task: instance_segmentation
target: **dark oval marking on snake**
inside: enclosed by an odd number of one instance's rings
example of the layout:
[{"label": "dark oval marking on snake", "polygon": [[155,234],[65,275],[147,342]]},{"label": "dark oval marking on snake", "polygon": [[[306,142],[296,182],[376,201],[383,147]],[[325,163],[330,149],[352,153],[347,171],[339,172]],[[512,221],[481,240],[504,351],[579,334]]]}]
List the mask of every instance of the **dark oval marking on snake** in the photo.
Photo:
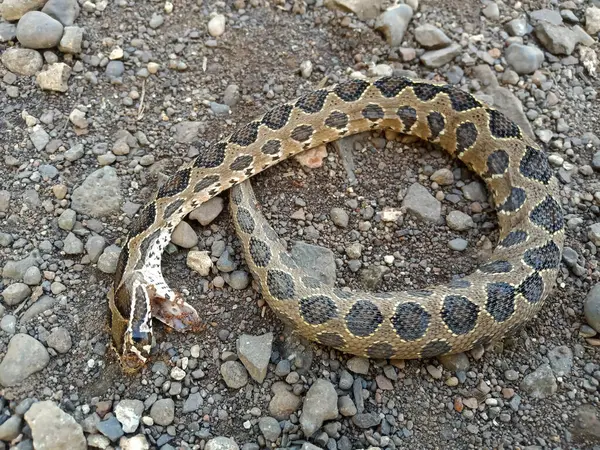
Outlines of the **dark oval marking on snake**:
[{"label": "dark oval marking on snake", "polygon": [[415,82],[412,87],[413,91],[419,100],[426,102],[434,99],[440,93],[444,92],[444,87],[426,83],[421,83]]},{"label": "dark oval marking on snake", "polygon": [[456,295],[449,295],[444,298],[441,314],[443,320],[451,331],[456,335],[462,335],[468,333],[473,330],[477,322],[479,311],[479,307],[464,296]]},{"label": "dark oval marking on snake", "polygon": [[272,254],[269,245],[266,243],[253,236],[249,240],[249,252],[251,256],[252,260],[256,266],[261,267],[266,267],[270,263]]},{"label": "dark oval marking on snake", "polygon": [[529,217],[534,224],[542,228],[552,234],[559,232],[564,228],[564,219],[562,210],[559,204],[552,196],[548,195],[545,199],[536,206],[531,212]]},{"label": "dark oval marking on snake", "polygon": [[538,271],[546,270],[557,269],[560,263],[561,257],[561,253],[559,248],[554,241],[551,241],[539,247],[529,249],[526,251],[523,259],[526,264]]},{"label": "dark oval marking on snake", "polygon": [[347,127],[349,120],[348,115],[342,112],[338,111],[332,111],[325,121],[325,125],[331,128],[339,129],[343,129]]},{"label": "dark oval marking on snake", "polygon": [[517,125],[503,114],[497,110],[487,109],[487,111],[489,118],[489,129],[493,137],[502,139],[515,138],[521,138],[521,131]]},{"label": "dark oval marking on snake", "polygon": [[295,295],[295,285],[292,276],[286,272],[275,269],[269,269],[267,272],[267,286],[270,293],[275,299],[283,301],[293,299]]},{"label": "dark oval marking on snake", "polygon": [[407,78],[403,77],[395,77],[384,77],[378,80],[373,84],[377,87],[382,95],[386,98],[392,98],[396,96],[406,88],[406,87],[413,86],[413,81]]},{"label": "dark oval marking on snake", "polygon": [[231,164],[229,169],[236,171],[240,171],[245,169],[249,167],[252,163],[254,159],[253,156],[249,155],[241,155],[236,158]]},{"label": "dark oval marking on snake", "polygon": [[156,207],[154,203],[149,203],[139,211],[139,215],[133,219],[130,228],[131,236],[136,236],[150,228],[154,222],[156,218]]},{"label": "dark oval marking on snake", "polygon": [[369,336],[377,330],[383,321],[383,317],[378,307],[374,303],[367,300],[357,300],[352,306],[345,318],[347,328],[353,336],[364,337]]},{"label": "dark oval marking on snake", "polygon": [[262,124],[273,130],[278,130],[282,128],[287,124],[293,110],[293,106],[289,104],[285,104],[274,107],[265,114],[261,120]]},{"label": "dark oval marking on snake", "polygon": [[552,171],[549,164],[547,156],[541,151],[527,145],[526,151],[520,163],[519,169],[521,173],[526,177],[533,180],[538,181],[544,184],[548,184],[553,175]]},{"label": "dark oval marking on snake", "polygon": [[506,212],[514,212],[518,210],[525,203],[527,196],[526,192],[524,189],[517,187],[513,187],[508,197],[503,204],[499,205],[498,210]]},{"label": "dark oval marking on snake", "polygon": [[437,139],[444,129],[445,125],[445,121],[444,116],[440,113],[435,111],[428,114],[427,119],[429,125],[430,133],[429,140],[433,141]]},{"label": "dark oval marking on snake", "polygon": [[507,261],[498,260],[496,261],[489,262],[480,266],[478,270],[484,273],[490,274],[494,274],[509,273],[512,269],[512,264]]},{"label": "dark oval marking on snake", "polygon": [[323,295],[312,295],[314,296],[305,297],[300,300],[299,305],[300,313],[306,322],[312,325],[320,325],[328,321],[337,317],[338,311],[336,304],[330,297]]},{"label": "dark oval marking on snake", "polygon": [[404,126],[404,133],[408,132],[417,121],[417,110],[409,106],[403,106],[399,107],[396,113],[402,122]]},{"label": "dark oval marking on snake", "polygon": [[223,163],[225,156],[225,152],[227,148],[227,142],[220,142],[211,146],[207,149],[205,151],[201,151],[194,161],[194,167],[199,168],[214,168],[219,166]]},{"label": "dark oval marking on snake", "polygon": [[373,344],[367,348],[367,354],[369,358],[378,359],[390,359],[394,355],[394,351],[392,345],[388,343],[384,342],[380,342]]},{"label": "dark oval marking on snake", "polygon": [[343,337],[339,333],[331,332],[323,332],[317,335],[317,341],[321,344],[325,346],[336,348],[340,348],[345,345],[345,341]]},{"label": "dark oval marking on snake", "polygon": [[542,296],[544,289],[544,282],[541,276],[536,272],[525,279],[518,288],[518,292],[522,294],[523,296],[529,303],[534,304],[539,302]]},{"label": "dark oval marking on snake", "polygon": [[375,122],[384,118],[384,112],[382,107],[376,104],[368,104],[362,111],[362,116],[367,119]]},{"label": "dark oval marking on snake", "polygon": [[236,131],[232,135],[229,139],[229,142],[235,144],[245,147],[250,145],[257,141],[258,135],[258,129],[261,123],[257,121],[253,121],[244,126]]},{"label": "dark oval marking on snake", "polygon": [[175,196],[185,190],[189,185],[190,176],[191,172],[191,168],[186,168],[178,171],[165,182],[159,189],[156,198],[158,199]]},{"label": "dark oval marking on snake", "polygon": [[328,90],[320,89],[304,95],[298,99],[295,105],[297,107],[301,110],[306,113],[312,114],[321,111],[327,98],[330,93]]},{"label": "dark oval marking on snake", "polygon": [[299,125],[291,132],[290,137],[294,140],[298,142],[304,142],[310,139],[314,131],[313,127],[309,125]]},{"label": "dark oval marking on snake", "polygon": [[272,140],[267,141],[261,148],[262,153],[269,155],[276,155],[281,152],[281,143],[280,141],[275,139],[270,139]]},{"label": "dark oval marking on snake", "polygon": [[413,341],[422,338],[425,334],[429,326],[431,315],[420,305],[414,302],[405,302],[407,303],[402,303],[397,306],[394,314],[391,319],[391,323],[397,335],[402,339],[406,341]]},{"label": "dark oval marking on snake", "polygon": [[482,107],[482,104],[477,100],[470,94],[463,91],[459,89],[453,88],[446,91],[450,99],[453,110],[460,112],[468,111],[469,110]]},{"label": "dark oval marking on snake", "polygon": [[489,283],[486,288],[487,292],[486,311],[498,322],[503,322],[512,316],[515,310],[515,289],[510,284],[503,282],[496,283]]},{"label": "dark oval marking on snake", "polygon": [[499,175],[504,174],[508,168],[509,164],[509,156],[507,152],[503,150],[497,150],[490,154],[487,160],[487,176]]},{"label": "dark oval marking on snake", "polygon": [[179,199],[166,207],[163,213],[163,219],[166,220],[170,218],[173,214],[174,212],[178,210],[180,206],[181,206],[186,202],[182,199]]},{"label": "dark oval marking on snake", "polygon": [[424,346],[420,353],[420,357],[425,359],[443,355],[452,352],[452,347],[447,341],[440,339],[436,339],[438,340],[433,340]]},{"label": "dark oval marking on snake", "polygon": [[504,239],[500,241],[498,245],[506,248],[511,247],[517,245],[526,241],[528,236],[527,232],[520,230],[510,231]]},{"label": "dark oval marking on snake", "polygon": [[333,91],[339,98],[346,102],[353,102],[358,100],[362,97],[363,93],[367,90],[370,84],[363,80],[349,80],[351,81],[344,82],[335,87]]},{"label": "dark oval marking on snake", "polygon": [[247,234],[253,234],[255,227],[255,223],[254,219],[249,211],[245,208],[239,206],[236,216],[236,221],[242,231]]},{"label": "dark oval marking on snake", "polygon": [[478,136],[478,132],[476,127],[474,123],[470,122],[466,122],[461,124],[460,124],[456,130],[456,150],[459,155],[466,151],[474,145],[476,141]]},{"label": "dark oval marking on snake", "polygon": [[209,175],[199,181],[198,181],[194,187],[194,192],[198,193],[206,189],[216,183],[221,179],[218,175]]}]

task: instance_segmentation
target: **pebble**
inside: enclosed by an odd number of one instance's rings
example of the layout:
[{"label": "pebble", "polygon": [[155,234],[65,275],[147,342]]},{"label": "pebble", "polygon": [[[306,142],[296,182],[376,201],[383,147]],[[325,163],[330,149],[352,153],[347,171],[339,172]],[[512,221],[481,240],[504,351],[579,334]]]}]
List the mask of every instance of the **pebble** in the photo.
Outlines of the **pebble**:
[{"label": "pebble", "polygon": [[239,389],[247,384],[248,380],[248,373],[244,367],[240,362],[236,361],[227,361],[221,365],[220,372],[225,382],[229,388],[234,389]]},{"label": "pebble", "polygon": [[237,352],[240,359],[248,371],[251,377],[260,384],[264,381],[271,355],[273,337],[273,333],[267,333],[259,336],[241,335],[237,343]]},{"label": "pebble", "polygon": [[67,353],[72,347],[72,341],[69,332],[66,328],[62,327],[57,327],[49,334],[46,340],[47,345],[57,351],[58,353],[63,354]]},{"label": "pebble", "polygon": [[116,419],[122,424],[122,428],[125,433],[132,433],[136,431],[139,425],[144,409],[144,405],[142,401],[135,399],[131,400],[129,399],[125,399],[120,401],[115,407],[114,411]]},{"label": "pebble", "polygon": [[589,227],[588,233],[588,237],[592,243],[596,246],[600,246],[600,222],[593,224]]},{"label": "pebble", "polygon": [[234,289],[238,290],[242,290],[247,288],[250,282],[250,278],[249,274],[245,271],[241,270],[234,270],[230,275],[228,280],[228,284]]},{"label": "pebble", "polygon": [[42,279],[42,275],[40,270],[37,267],[33,266],[28,268],[23,276],[23,282],[31,286],[35,286],[41,283]]},{"label": "pebble", "polygon": [[335,207],[331,209],[330,214],[331,219],[334,224],[342,228],[346,228],[349,223],[349,215],[344,209]]},{"label": "pebble", "polygon": [[451,44],[452,42],[446,34],[436,26],[429,24],[423,24],[414,29],[414,36],[417,42],[423,47],[427,49],[437,49],[445,47]]},{"label": "pebble", "polygon": [[16,334],[10,339],[6,353],[0,364],[0,384],[6,387],[13,386],[19,384],[29,376],[45,368],[49,361],[49,355],[45,347],[36,339],[26,334]]},{"label": "pebble", "polygon": [[446,222],[449,228],[456,231],[464,231],[474,227],[475,225],[472,218],[468,215],[460,211],[454,210],[448,214],[446,218]]},{"label": "pebble", "polygon": [[205,444],[204,450],[239,450],[239,446],[235,442],[234,440],[229,438],[223,437],[216,437],[210,440]]},{"label": "pebble", "polygon": [[224,206],[224,201],[222,197],[213,197],[213,198],[204,203],[190,213],[190,218],[199,222],[203,226],[209,225],[222,211]]},{"label": "pebble", "polygon": [[85,450],[87,446],[82,427],[77,422],[73,417],[62,410],[52,401],[42,401],[33,404],[24,415],[25,420],[31,429],[31,436],[33,440],[33,445],[36,449],[40,450],[44,449],[49,450],[54,449]]},{"label": "pebble", "polygon": [[196,233],[192,227],[185,221],[181,221],[175,228],[171,236],[171,242],[176,245],[182,248],[192,248],[198,244],[198,237]]},{"label": "pebble", "polygon": [[76,219],[76,212],[71,209],[66,209],[59,217],[57,221],[59,228],[60,228],[66,231],[71,231],[75,225]]},{"label": "pebble", "polygon": [[438,68],[450,62],[457,56],[462,52],[462,48],[458,43],[453,43],[447,47],[441,49],[429,51],[425,52],[420,58],[421,62],[428,68]]},{"label": "pebble", "polygon": [[427,222],[438,222],[441,217],[441,202],[431,195],[427,189],[418,183],[413,183],[409,188],[402,202],[402,206],[419,218]]},{"label": "pebble", "polygon": [[413,16],[413,9],[409,6],[405,4],[401,4],[388,9],[377,18],[375,25],[375,29],[382,32],[384,35],[388,44],[392,47],[399,47],[402,43],[407,28]]},{"label": "pebble", "polygon": [[98,259],[97,265],[98,269],[105,273],[110,274],[115,273],[121,249],[117,245],[112,245],[105,248],[102,254]]},{"label": "pebble", "polygon": [[75,255],[83,253],[84,245],[82,241],[73,233],[69,232],[67,236],[63,241],[63,250],[66,254],[71,255]]},{"label": "pebble", "polygon": [[4,423],[0,424],[0,440],[5,441],[11,441],[19,436],[21,432],[21,428],[22,420],[20,416],[14,415],[6,419]]},{"label": "pebble", "polygon": [[562,376],[569,375],[573,366],[573,353],[571,349],[565,345],[557,346],[550,350],[547,355],[552,369],[557,376]]},{"label": "pebble", "polygon": [[84,30],[82,28],[75,26],[68,26],[64,28],[64,32],[62,37],[59,43],[59,50],[64,53],[77,54],[81,53],[82,49],[82,46]]},{"label": "pebble", "polygon": [[467,247],[469,242],[464,239],[460,238],[455,238],[448,242],[448,246],[453,250],[458,251],[464,251]]},{"label": "pebble", "polygon": [[5,303],[10,306],[18,305],[28,297],[31,295],[31,288],[27,284],[23,283],[15,283],[6,287],[2,292],[2,296]]},{"label": "pebble", "polygon": [[182,412],[185,414],[199,410],[203,406],[204,402],[201,394],[197,392],[192,394],[188,396],[183,405]]},{"label": "pebble", "polygon": [[270,415],[279,420],[288,420],[291,414],[292,414],[299,408],[302,403],[302,399],[288,390],[289,386],[285,383],[274,384],[272,389],[274,393],[274,395],[270,401],[268,407]]},{"label": "pebble", "polygon": [[105,74],[110,80],[118,79],[122,76],[125,70],[125,67],[123,62],[119,60],[111,60],[106,66],[105,70]]},{"label": "pebble", "polygon": [[221,14],[218,14],[213,17],[210,20],[207,27],[209,34],[214,37],[218,37],[222,35],[225,31],[225,26],[226,20],[225,16]]},{"label": "pebble", "polygon": [[600,333],[600,283],[597,283],[588,293],[584,305],[584,313],[586,321],[593,329]]},{"label": "pebble", "polygon": [[47,90],[59,92],[65,92],[69,89],[67,83],[71,74],[71,69],[66,63],[53,63],[48,66],[47,70],[39,72],[36,77],[36,82],[43,90]]},{"label": "pebble", "polygon": [[544,55],[542,51],[533,45],[525,45],[514,43],[507,48],[505,54],[506,60],[513,70],[519,74],[531,74],[540,68],[544,60]]},{"label": "pebble", "polygon": [[97,430],[113,442],[116,442],[120,437],[124,435],[124,432],[119,421],[118,421],[116,417],[111,415],[109,418],[100,422],[96,426]]},{"label": "pebble", "polygon": [[32,49],[18,48],[7,48],[2,54],[1,60],[6,68],[15,74],[25,76],[30,76],[35,74],[43,67],[43,61],[42,57],[38,51]]},{"label": "pebble", "polygon": [[17,24],[16,35],[17,39],[24,47],[34,49],[48,49],[58,46],[63,34],[63,25],[52,17],[40,11],[30,11],[23,15]]},{"label": "pebble", "polygon": [[305,398],[300,419],[300,425],[305,436],[311,436],[322,426],[324,421],[335,419],[338,414],[338,409],[337,405],[338,401],[337,395],[334,386],[327,380],[320,378],[314,382],[308,391]]},{"label": "pebble", "polygon": [[213,265],[212,260],[208,251],[190,251],[188,253],[186,262],[188,267],[200,274],[202,276],[208,276]]},{"label": "pebble", "polygon": [[429,374],[430,374],[432,378],[437,379],[441,379],[442,377],[442,370],[435,366],[431,365],[427,365],[426,369]]},{"label": "pebble", "polygon": [[[174,421],[175,413],[175,405],[173,400],[169,398],[165,399],[160,399],[153,403],[149,413],[154,422],[155,423],[162,426],[168,426]],[[192,412],[190,411],[183,411],[186,412]]]},{"label": "pebble", "polygon": [[521,390],[528,394],[533,398],[545,398],[555,393],[557,389],[557,383],[551,368],[549,364],[543,364],[534,371],[525,376],[520,385]]},{"label": "pebble", "polygon": [[261,417],[258,422],[259,428],[266,440],[272,442],[276,442],[281,434],[281,428],[278,421],[272,417]]},{"label": "pebble", "polygon": [[430,176],[430,180],[433,181],[442,186],[447,185],[452,185],[454,182],[454,176],[452,171],[446,168],[443,168],[436,171]]},{"label": "pebble", "polygon": [[470,364],[468,356],[464,353],[459,353],[455,354],[438,356],[437,358],[442,365],[445,369],[453,372],[464,371],[466,372],[469,368]]},{"label": "pebble", "polygon": [[164,18],[162,15],[155,13],[154,12],[149,22],[149,24],[150,28],[155,29],[159,28],[164,22]]},{"label": "pebble", "polygon": [[10,21],[14,21],[18,20],[26,13],[30,11],[39,10],[44,4],[46,0],[4,0],[2,4],[1,12],[3,20]]},{"label": "pebble", "polygon": [[349,359],[346,364],[347,368],[354,373],[363,375],[367,375],[369,371],[370,363],[368,359],[363,357],[356,357],[356,356]]},{"label": "pebble", "polygon": [[593,36],[600,32],[600,7],[596,6],[590,6],[586,8],[585,15],[586,32]]},{"label": "pebble", "polygon": [[345,395],[338,398],[338,409],[340,414],[346,417],[351,417],[357,414],[357,409],[355,404],[349,395]]},{"label": "pebble", "polygon": [[540,21],[535,28],[535,35],[546,49],[551,53],[557,55],[571,55],[575,47],[579,40],[577,34],[565,27],[544,21]]}]

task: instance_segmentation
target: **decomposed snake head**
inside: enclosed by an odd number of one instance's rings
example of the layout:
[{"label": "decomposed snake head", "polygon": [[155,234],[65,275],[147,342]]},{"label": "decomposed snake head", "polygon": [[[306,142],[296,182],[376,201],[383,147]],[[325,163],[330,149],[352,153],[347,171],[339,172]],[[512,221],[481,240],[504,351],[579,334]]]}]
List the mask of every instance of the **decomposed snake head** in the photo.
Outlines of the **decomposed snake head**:
[{"label": "decomposed snake head", "polygon": [[124,332],[120,355],[121,364],[126,372],[137,372],[146,364],[150,356],[152,345],[152,326],[151,322],[150,295],[145,285],[134,280],[131,292],[131,308],[126,330]]}]

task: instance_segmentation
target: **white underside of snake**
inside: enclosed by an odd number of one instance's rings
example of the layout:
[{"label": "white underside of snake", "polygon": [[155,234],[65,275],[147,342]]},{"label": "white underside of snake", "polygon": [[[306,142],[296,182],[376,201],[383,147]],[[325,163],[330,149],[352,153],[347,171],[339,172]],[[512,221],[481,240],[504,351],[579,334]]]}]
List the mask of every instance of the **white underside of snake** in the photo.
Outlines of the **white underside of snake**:
[{"label": "white underside of snake", "polygon": [[[397,77],[387,77],[372,81],[354,80],[310,93],[293,102],[280,105],[199,154],[194,160],[180,168],[159,190],[155,199],[143,208],[133,224],[121,255],[109,299],[113,345],[126,372],[139,370],[148,360],[152,344],[152,316],[179,331],[201,330],[203,324],[196,310],[166,285],[161,273],[161,256],[175,226],[193,209],[231,187],[231,212],[248,266],[270,307],[295,325],[299,333],[307,338],[348,353],[375,358],[424,358],[463,351],[502,337],[534,316],[552,289],[559,269],[564,239],[564,216],[557,196],[558,184],[544,153],[513,121],[466,93],[451,86]],[[453,282],[416,291],[380,294],[358,292],[350,294],[324,285],[298,268],[256,207],[256,200],[246,179],[295,154],[342,137],[373,129],[390,129],[438,144],[452,155],[458,157],[485,181],[498,212],[499,240],[490,260],[469,276]]]}]

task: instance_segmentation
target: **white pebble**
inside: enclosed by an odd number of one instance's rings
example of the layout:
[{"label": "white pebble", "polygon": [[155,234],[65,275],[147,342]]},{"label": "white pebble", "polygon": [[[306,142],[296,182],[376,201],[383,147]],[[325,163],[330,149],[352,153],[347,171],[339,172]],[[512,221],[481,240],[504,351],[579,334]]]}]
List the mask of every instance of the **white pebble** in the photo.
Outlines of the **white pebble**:
[{"label": "white pebble", "polygon": [[225,29],[225,20],[226,22],[225,16],[221,14],[217,14],[209,21],[208,26],[208,31],[211,36],[215,37],[219,37],[224,33]]}]

